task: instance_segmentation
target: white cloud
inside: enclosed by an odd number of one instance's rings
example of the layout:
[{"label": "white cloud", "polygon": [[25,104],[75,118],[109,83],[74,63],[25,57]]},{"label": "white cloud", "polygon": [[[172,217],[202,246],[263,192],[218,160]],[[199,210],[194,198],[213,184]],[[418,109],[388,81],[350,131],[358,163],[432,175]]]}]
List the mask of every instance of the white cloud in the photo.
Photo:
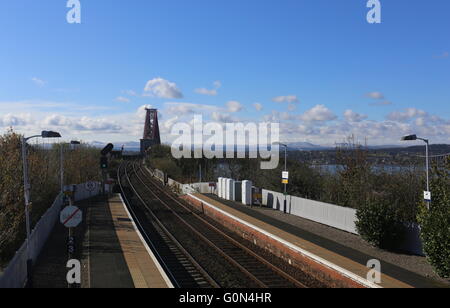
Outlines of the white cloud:
[{"label": "white cloud", "polygon": [[144,122],[146,115],[146,109],[151,109],[154,107],[151,105],[143,105],[139,107],[136,112],[137,123],[140,123],[138,124],[144,123]]},{"label": "white cloud", "polygon": [[0,126],[8,127],[21,126],[26,126],[31,120],[31,115],[29,114],[20,114],[14,115],[16,114],[7,113],[9,114],[5,114],[2,118],[0,115]]},{"label": "white cloud", "polygon": [[212,96],[216,96],[218,94],[216,89],[213,89],[209,90],[205,88],[199,88],[195,90],[196,93],[204,95]]},{"label": "white cloud", "polygon": [[68,127],[72,125],[72,122],[68,117],[57,114],[53,114],[48,116],[43,120],[43,124],[45,125],[54,126],[68,126]]},{"label": "white cloud", "polygon": [[289,95],[287,96],[281,96],[275,97],[271,100],[274,102],[281,103],[286,103],[284,102],[291,103],[298,103],[299,101],[298,97],[295,95]]},{"label": "white cloud", "polygon": [[230,101],[226,104],[229,112],[235,113],[241,111],[243,108],[242,104],[240,102],[236,101]]},{"label": "white cloud", "polygon": [[42,126],[49,127],[55,127],[62,128],[66,130],[85,132],[110,132],[116,133],[122,131],[122,126],[118,124],[114,121],[110,119],[102,118],[83,117],[79,118],[73,118],[65,116],[58,114],[53,114],[46,117],[41,123]]},{"label": "white cloud", "polygon": [[387,117],[388,120],[394,121],[405,122],[417,117],[423,117],[428,116],[427,112],[414,108],[408,108],[403,111],[399,111],[391,112]]},{"label": "white cloud", "polygon": [[179,117],[177,116],[174,117],[168,120],[163,122],[162,127],[165,131],[169,132],[171,128],[179,119]]},{"label": "white cloud", "polygon": [[261,111],[263,108],[262,104],[258,103],[254,103],[253,105],[254,107],[257,111]]},{"label": "white cloud", "polygon": [[32,77],[31,79],[37,86],[42,87],[46,85],[47,83],[47,82],[43,80],[36,77]]},{"label": "white cloud", "polygon": [[121,96],[120,96],[116,98],[115,101],[125,103],[129,103],[131,100],[125,97]]},{"label": "white cloud", "polygon": [[179,104],[173,105],[168,108],[168,112],[172,114],[183,115],[194,113],[197,107],[195,104],[182,103],[184,104]]},{"label": "white cloud", "polygon": [[392,102],[388,101],[380,101],[376,102],[373,102],[368,105],[372,106],[387,106],[392,105]]},{"label": "white cloud", "polygon": [[195,113],[202,114],[208,113],[216,111],[216,112],[221,111],[221,108],[212,105],[198,104],[186,103],[168,102],[170,103],[165,103],[165,107],[166,107],[168,113],[175,115],[184,115],[191,114]]},{"label": "white cloud", "polygon": [[195,92],[199,94],[211,96],[216,96],[218,93],[218,91],[217,91],[222,85],[220,81],[215,81],[213,84],[214,88],[212,89],[201,88],[195,89]]},{"label": "white cloud", "polygon": [[115,123],[109,119],[101,118],[96,118],[82,117],[81,119],[73,120],[71,127],[76,130],[81,131],[98,132],[96,131],[119,133],[122,131],[122,126]]},{"label": "white cloud", "polygon": [[285,112],[279,112],[275,110],[274,110],[270,113],[272,114],[268,114],[263,117],[263,120],[267,122],[272,122],[291,121],[297,121],[298,119],[299,118],[295,115],[291,113]]},{"label": "white cloud", "polygon": [[367,115],[363,115],[355,112],[351,110],[346,110],[344,113],[344,115],[345,119],[349,122],[360,122],[368,118],[368,116]]},{"label": "white cloud", "polygon": [[366,96],[373,99],[381,100],[385,98],[384,94],[380,92],[369,92],[371,93],[367,93]]},{"label": "white cloud", "polygon": [[324,122],[334,120],[337,118],[332,111],[327,108],[323,105],[317,105],[311,109],[307,111],[302,115],[301,114],[300,119],[306,122]]},{"label": "white cloud", "polygon": [[426,125],[426,119],[424,117],[420,117],[415,120],[415,125],[421,127],[427,126]]},{"label": "white cloud", "polygon": [[225,123],[230,123],[235,122],[235,119],[228,114],[217,112],[213,112],[211,116],[211,118],[215,121]]},{"label": "white cloud", "polygon": [[[410,108],[392,113],[391,117],[383,121],[368,120],[365,116],[352,111],[337,120],[333,112],[321,104],[300,115],[289,112],[283,112],[275,111],[265,117],[266,121],[280,123],[282,139],[290,142],[307,141],[316,144],[333,146],[335,142],[340,142],[353,133],[361,140],[367,138],[369,145],[386,144],[398,144],[401,136],[411,134],[415,134],[429,138],[434,143],[448,143],[450,132],[450,120],[428,113],[424,110]],[[99,117],[99,110],[72,103],[68,103],[41,101],[20,101],[18,102],[0,102],[0,130],[4,131],[11,126],[19,133],[31,134],[45,130],[54,130],[62,133],[63,140],[67,141],[73,138],[87,141],[98,140],[107,142],[139,140],[142,136],[145,113],[145,108],[151,108],[151,105],[143,105],[136,110],[123,112],[102,111]],[[203,114],[205,119],[222,123],[234,123],[240,120],[231,113],[224,107],[219,106],[184,103],[165,103],[163,108],[159,111],[159,121],[163,142],[170,142],[174,139],[170,134],[170,128],[178,121],[189,122],[189,116],[181,113],[190,109],[199,114]],[[171,114],[170,110],[179,113]],[[253,117],[261,117],[262,113]],[[22,110],[28,110],[25,115]],[[254,119],[249,121],[258,121]]]},{"label": "white cloud", "polygon": [[292,111],[291,112],[295,110],[297,108],[295,104],[289,103],[288,106],[288,111]]},{"label": "white cloud", "polygon": [[159,98],[174,99],[178,99],[183,98],[183,94],[178,88],[176,84],[161,78],[154,78],[156,79],[149,80],[146,85],[144,89],[145,93],[144,96],[154,96]]}]

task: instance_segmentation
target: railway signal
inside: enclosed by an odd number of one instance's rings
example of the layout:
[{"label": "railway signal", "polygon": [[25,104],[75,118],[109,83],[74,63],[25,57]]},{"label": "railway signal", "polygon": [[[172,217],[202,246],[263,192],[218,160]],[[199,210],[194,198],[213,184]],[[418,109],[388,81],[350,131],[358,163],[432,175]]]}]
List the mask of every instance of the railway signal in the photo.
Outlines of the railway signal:
[{"label": "railway signal", "polygon": [[107,155],[110,154],[114,147],[115,146],[111,143],[109,143],[101,150],[100,155],[101,153],[100,163],[100,167],[102,171],[102,186],[103,194],[107,193],[106,192],[106,183],[108,164],[108,160]]},{"label": "railway signal", "polygon": [[102,156],[100,159],[100,168],[103,169],[108,169],[108,158],[106,156]]},{"label": "railway signal", "polygon": [[101,154],[102,156],[106,156],[108,154],[113,150],[114,146],[114,145],[110,143],[108,144],[101,150]]}]

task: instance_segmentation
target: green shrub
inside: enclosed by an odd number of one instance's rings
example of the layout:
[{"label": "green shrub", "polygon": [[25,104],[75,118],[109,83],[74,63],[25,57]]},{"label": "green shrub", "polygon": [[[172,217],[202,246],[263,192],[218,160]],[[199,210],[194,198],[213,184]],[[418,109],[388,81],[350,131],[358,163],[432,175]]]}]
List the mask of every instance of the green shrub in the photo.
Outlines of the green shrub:
[{"label": "green shrub", "polygon": [[370,201],[365,205],[360,207],[357,211],[357,220],[356,225],[358,232],[364,240],[379,248],[388,248],[386,249],[395,248],[403,240],[404,232],[404,227],[402,222],[393,206],[379,201]]},{"label": "green shrub", "polygon": [[435,168],[432,177],[431,185],[432,197],[432,202],[429,211],[423,204],[418,215],[418,220],[421,226],[421,236],[425,253],[429,262],[440,276],[446,278],[450,278],[450,157],[448,159],[445,167]]},{"label": "green shrub", "polygon": [[425,253],[429,262],[440,276],[446,278],[450,278],[450,206],[443,208],[436,208],[429,211],[423,206],[419,216],[419,220],[421,224],[421,236]]}]

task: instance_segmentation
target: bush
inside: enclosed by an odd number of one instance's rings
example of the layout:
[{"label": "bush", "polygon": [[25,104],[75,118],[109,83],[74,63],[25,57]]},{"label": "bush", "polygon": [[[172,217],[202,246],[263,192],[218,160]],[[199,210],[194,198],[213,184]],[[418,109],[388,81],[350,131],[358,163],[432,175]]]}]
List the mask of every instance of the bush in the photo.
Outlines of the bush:
[{"label": "bush", "polygon": [[362,238],[376,247],[389,249],[394,248],[403,240],[404,232],[404,226],[394,207],[381,201],[370,201],[365,205],[360,207],[357,211],[357,219],[356,226],[358,231]]},{"label": "bush", "polygon": [[433,209],[429,211],[423,206],[420,214],[419,215],[419,220],[421,223],[421,236],[425,253],[429,262],[433,267],[438,275],[445,278],[450,278],[450,207],[448,206],[442,209]]},{"label": "bush", "polygon": [[429,262],[441,277],[446,278],[450,278],[450,158],[448,158],[445,168],[435,168],[432,176],[431,189],[433,195],[430,210],[421,204],[421,209],[418,215],[418,220],[421,226],[421,236],[425,253]]}]

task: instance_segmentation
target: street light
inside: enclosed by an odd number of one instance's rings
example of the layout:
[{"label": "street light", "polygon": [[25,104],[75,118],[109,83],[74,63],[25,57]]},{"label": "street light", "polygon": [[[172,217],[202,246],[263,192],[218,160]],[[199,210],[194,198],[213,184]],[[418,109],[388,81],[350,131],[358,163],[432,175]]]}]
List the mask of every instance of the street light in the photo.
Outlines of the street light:
[{"label": "street light", "polygon": [[[287,172],[287,145],[279,142],[274,142],[273,145],[277,145],[282,146],[285,148],[285,166],[284,171]],[[286,215],[287,212],[287,185],[288,184],[284,183],[284,210],[283,210]]]},{"label": "street light", "polygon": [[[417,137],[417,135],[410,135],[402,137],[401,141],[410,141],[421,140],[425,142],[426,146],[426,171],[427,193],[430,193],[429,178],[429,140],[427,139]],[[431,195],[430,197],[427,201],[427,208],[429,209],[430,207]]]},{"label": "street light", "polygon": [[61,193],[64,193],[64,146],[67,145],[78,145],[82,144],[78,141],[72,141],[69,143],[61,143],[60,146],[60,177]]},{"label": "street light", "polygon": [[27,275],[28,283],[31,283],[32,264],[32,260],[29,242],[30,240],[30,217],[29,213],[30,199],[30,193],[31,187],[29,182],[28,173],[27,150],[27,141],[31,139],[40,137],[45,138],[58,138],[62,136],[59,133],[51,131],[42,131],[41,135],[36,135],[26,138],[22,135],[21,142],[22,151],[23,169],[24,192],[25,204],[26,228],[27,239],[26,237],[27,262]]}]

